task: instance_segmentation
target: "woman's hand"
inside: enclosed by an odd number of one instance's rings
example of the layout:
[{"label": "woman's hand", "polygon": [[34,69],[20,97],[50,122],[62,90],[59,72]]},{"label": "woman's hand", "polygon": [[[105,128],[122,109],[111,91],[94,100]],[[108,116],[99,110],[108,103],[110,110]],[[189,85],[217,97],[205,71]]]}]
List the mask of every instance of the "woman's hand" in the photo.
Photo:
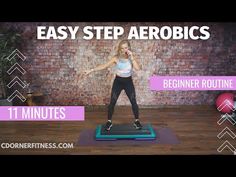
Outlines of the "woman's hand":
[{"label": "woman's hand", "polygon": [[135,58],[133,52],[129,51],[131,50],[126,50],[126,54],[127,54],[133,63],[135,60]]},{"label": "woman's hand", "polygon": [[93,70],[94,69],[89,69],[91,70],[86,70],[80,73],[78,79],[84,79],[84,77],[91,73]]},{"label": "woman's hand", "polygon": [[86,70],[83,72],[83,76],[84,74],[85,76],[89,74],[94,70],[91,69],[90,70]]},{"label": "woman's hand", "polygon": [[130,57],[133,57],[133,52],[129,51],[131,50],[126,50],[126,54]]}]

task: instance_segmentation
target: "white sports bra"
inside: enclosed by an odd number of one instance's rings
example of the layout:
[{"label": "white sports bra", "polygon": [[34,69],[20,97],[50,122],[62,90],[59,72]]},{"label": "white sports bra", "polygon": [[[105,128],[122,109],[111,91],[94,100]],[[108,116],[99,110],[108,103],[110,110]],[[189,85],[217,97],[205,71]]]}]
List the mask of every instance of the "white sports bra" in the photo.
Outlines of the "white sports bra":
[{"label": "white sports bra", "polygon": [[130,60],[131,59],[124,59],[120,58],[120,60],[119,58],[115,67],[116,71],[116,74],[121,77],[130,77],[132,74],[132,64]]}]

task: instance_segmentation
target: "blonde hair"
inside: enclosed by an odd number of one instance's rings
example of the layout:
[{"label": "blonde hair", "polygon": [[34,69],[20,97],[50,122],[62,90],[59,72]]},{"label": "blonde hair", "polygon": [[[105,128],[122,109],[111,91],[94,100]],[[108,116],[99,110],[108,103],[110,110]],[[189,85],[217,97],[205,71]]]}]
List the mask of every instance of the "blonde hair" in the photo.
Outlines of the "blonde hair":
[{"label": "blonde hair", "polygon": [[127,44],[129,49],[130,50],[131,50],[131,46],[129,41],[127,40],[123,40],[119,42],[117,50],[116,56],[120,56],[121,47],[123,44]]}]

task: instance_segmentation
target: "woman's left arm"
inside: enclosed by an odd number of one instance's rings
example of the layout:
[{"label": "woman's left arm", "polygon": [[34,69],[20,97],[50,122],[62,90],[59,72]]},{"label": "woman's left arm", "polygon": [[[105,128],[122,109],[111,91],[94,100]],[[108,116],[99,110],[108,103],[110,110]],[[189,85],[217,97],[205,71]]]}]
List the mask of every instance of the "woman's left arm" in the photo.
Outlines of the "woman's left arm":
[{"label": "woman's left arm", "polygon": [[132,53],[130,53],[130,58],[132,62],[134,69],[138,71],[139,70],[141,70],[141,65],[138,63],[136,58],[134,54]]}]

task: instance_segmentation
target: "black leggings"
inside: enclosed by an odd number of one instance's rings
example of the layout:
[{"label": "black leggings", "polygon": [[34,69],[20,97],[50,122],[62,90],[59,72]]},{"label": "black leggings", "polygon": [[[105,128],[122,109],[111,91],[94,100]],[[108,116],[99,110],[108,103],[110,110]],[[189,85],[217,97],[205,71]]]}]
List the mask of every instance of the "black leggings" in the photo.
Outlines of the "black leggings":
[{"label": "black leggings", "polygon": [[108,107],[108,120],[111,120],[114,110],[115,105],[120,94],[123,89],[125,90],[126,94],[128,97],[132,105],[132,110],[134,114],[135,118],[135,119],[139,119],[139,109],[137,104],[136,99],[135,89],[133,83],[132,78],[131,76],[127,78],[116,76],[115,80],[114,80],[112,88],[111,97],[110,103]]}]

